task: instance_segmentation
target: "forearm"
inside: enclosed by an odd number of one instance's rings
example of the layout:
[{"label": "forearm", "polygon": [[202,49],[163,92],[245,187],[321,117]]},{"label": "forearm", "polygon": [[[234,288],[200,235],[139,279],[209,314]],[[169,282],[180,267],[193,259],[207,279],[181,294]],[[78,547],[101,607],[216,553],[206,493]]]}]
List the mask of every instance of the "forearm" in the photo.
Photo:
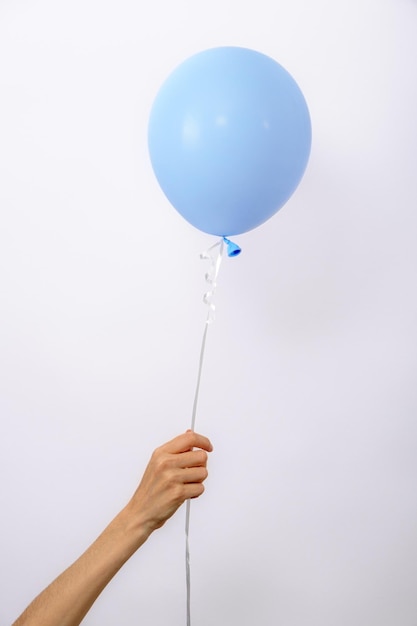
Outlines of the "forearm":
[{"label": "forearm", "polygon": [[109,525],[85,553],[46,588],[29,606],[12,626],[78,626],[96,599],[105,587],[123,565],[146,540],[150,533],[150,529],[144,524],[137,520],[133,520],[128,505]]}]

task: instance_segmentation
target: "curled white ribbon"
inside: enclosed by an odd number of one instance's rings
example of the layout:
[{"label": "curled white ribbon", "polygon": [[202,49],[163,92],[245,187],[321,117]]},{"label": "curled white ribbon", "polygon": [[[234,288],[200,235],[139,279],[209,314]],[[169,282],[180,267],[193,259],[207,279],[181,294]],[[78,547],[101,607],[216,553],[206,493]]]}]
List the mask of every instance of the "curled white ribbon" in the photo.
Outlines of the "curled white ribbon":
[{"label": "curled white ribbon", "polygon": [[[191,425],[191,430],[195,430],[195,424],[203,364],[208,326],[215,320],[215,306],[213,301],[217,285],[217,280],[224,250],[224,239],[222,238],[206,251],[200,254],[201,260],[210,260],[210,265],[209,269],[205,275],[205,279],[209,286],[209,290],[204,294],[203,301],[208,307],[208,311],[202,341],[200,353],[198,373],[193,405]],[[189,538],[190,506],[190,500],[186,501],[186,520],[185,525],[186,547],[186,576],[187,598],[187,626],[191,626],[191,600],[190,577],[190,561]]]},{"label": "curled white ribbon", "polygon": [[211,288],[204,294],[203,301],[208,307],[208,313],[206,321],[206,325],[213,322],[215,318],[215,306],[213,301],[217,284],[217,279],[224,251],[224,239],[222,238],[206,251],[200,254],[200,258],[203,260],[210,260],[210,267],[208,271],[205,275],[205,280]]}]

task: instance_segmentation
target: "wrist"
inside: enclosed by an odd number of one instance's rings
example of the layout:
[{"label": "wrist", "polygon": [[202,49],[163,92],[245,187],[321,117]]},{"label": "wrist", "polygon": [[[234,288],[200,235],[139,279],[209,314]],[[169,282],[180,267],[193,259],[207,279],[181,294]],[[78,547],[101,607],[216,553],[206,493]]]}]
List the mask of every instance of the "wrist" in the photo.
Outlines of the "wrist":
[{"label": "wrist", "polygon": [[126,549],[130,552],[129,557],[145,542],[155,529],[154,525],[136,510],[132,502],[129,502],[112,521],[109,526],[118,534],[120,543],[124,545]]}]

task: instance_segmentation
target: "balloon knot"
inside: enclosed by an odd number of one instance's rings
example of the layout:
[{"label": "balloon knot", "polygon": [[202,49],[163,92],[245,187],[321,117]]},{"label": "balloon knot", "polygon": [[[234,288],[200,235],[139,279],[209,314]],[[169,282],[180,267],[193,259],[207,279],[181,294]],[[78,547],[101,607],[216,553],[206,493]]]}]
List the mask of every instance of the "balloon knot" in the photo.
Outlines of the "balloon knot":
[{"label": "balloon knot", "polygon": [[234,257],[240,254],[241,252],[241,248],[236,244],[225,237],[223,237],[223,241],[224,241],[227,247],[227,253],[229,257]]}]

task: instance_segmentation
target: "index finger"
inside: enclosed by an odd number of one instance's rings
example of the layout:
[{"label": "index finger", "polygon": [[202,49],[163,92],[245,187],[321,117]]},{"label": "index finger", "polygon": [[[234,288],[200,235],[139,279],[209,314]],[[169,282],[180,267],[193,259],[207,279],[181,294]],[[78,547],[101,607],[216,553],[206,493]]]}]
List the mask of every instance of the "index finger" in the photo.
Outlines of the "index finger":
[{"label": "index finger", "polygon": [[189,429],[187,432],[180,435],[171,440],[162,446],[166,452],[175,454],[192,450],[195,447],[211,452],[213,450],[213,446],[208,438]]}]

